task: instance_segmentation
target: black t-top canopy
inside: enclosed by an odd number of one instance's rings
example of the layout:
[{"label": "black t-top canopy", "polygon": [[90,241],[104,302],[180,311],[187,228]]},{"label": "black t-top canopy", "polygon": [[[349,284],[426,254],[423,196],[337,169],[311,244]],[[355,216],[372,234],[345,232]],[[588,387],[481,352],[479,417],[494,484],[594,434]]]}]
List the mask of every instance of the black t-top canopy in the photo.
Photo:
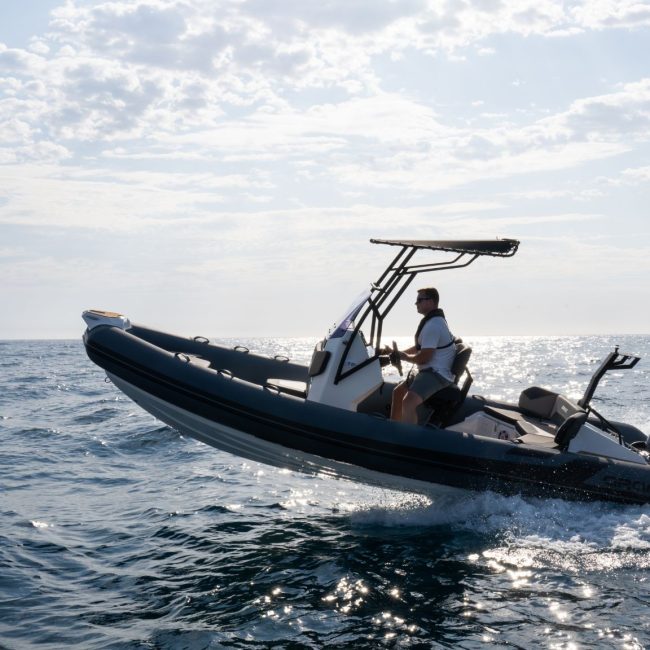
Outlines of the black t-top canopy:
[{"label": "black t-top canopy", "polygon": [[479,255],[502,256],[511,256],[515,254],[519,245],[519,241],[512,239],[482,240],[398,240],[370,239],[370,243],[382,244],[406,247],[417,249],[424,249],[437,250],[460,253],[467,253]]}]

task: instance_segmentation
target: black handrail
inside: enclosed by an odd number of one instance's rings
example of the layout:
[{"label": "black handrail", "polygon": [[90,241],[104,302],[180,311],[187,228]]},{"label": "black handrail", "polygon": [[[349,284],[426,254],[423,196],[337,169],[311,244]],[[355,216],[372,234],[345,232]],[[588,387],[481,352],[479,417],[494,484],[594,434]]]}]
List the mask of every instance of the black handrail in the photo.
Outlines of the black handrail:
[{"label": "black handrail", "polygon": [[640,361],[640,357],[634,355],[623,353],[619,353],[619,348],[617,345],[612,353],[610,353],[603,361],[592,377],[588,385],[582,398],[578,401],[578,405],[587,410],[600,381],[609,370],[620,370],[631,369]]}]

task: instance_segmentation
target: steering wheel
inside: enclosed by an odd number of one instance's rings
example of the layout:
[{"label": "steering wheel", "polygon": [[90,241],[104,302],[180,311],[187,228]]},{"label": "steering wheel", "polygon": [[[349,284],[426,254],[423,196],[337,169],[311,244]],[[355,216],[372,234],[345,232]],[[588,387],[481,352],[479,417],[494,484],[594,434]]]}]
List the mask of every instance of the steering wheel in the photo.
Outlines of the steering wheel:
[{"label": "steering wheel", "polygon": [[403,370],[401,360],[399,356],[399,351],[397,345],[395,341],[392,341],[392,352],[390,355],[390,359],[391,363],[397,370],[399,375],[403,377]]}]

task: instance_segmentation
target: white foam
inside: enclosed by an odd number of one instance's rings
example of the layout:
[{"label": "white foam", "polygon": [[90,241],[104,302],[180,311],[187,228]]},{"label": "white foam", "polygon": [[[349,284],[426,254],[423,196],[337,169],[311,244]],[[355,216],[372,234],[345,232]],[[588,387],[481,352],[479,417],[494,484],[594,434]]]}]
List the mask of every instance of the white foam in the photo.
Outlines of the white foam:
[{"label": "white foam", "polygon": [[45,529],[51,527],[48,523],[36,520],[29,521],[33,527],[39,529]]},{"label": "white foam", "polygon": [[456,497],[450,496],[429,501],[423,497],[411,496],[398,497],[388,503],[367,505],[361,503],[350,515],[352,524],[358,526],[415,527],[447,526],[484,535],[497,535],[508,544],[582,553],[597,550],[646,550],[650,548],[650,506],[627,506],[605,503],[579,503],[553,499],[535,499],[516,496],[508,497],[488,492]]}]

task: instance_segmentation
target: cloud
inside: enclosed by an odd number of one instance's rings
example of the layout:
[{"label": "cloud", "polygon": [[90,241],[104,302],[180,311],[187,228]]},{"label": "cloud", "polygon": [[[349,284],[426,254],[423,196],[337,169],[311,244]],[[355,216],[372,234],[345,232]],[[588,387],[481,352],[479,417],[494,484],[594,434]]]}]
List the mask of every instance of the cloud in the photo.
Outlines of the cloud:
[{"label": "cloud", "polygon": [[644,184],[650,182],[650,166],[642,166],[644,167],[633,168],[629,168],[622,171],[621,175],[625,181],[631,184]]},{"label": "cloud", "polygon": [[569,10],[570,17],[579,25],[586,29],[637,28],[650,25],[650,6],[638,0],[590,0],[577,4]]},{"label": "cloud", "polygon": [[[51,126],[48,132],[61,135],[64,143],[94,139],[116,140],[116,146],[97,153],[107,162],[131,161],[160,167],[163,161],[173,162],[172,171],[183,160],[209,165],[189,173],[145,170],[117,173],[96,160],[90,173],[73,164],[60,173],[27,167],[15,172],[15,186],[3,218],[28,220],[45,207],[31,197],[33,187],[47,188],[59,209],[45,212],[70,225],[84,225],[84,211],[101,200],[101,209],[94,211],[97,223],[128,229],[194,211],[199,218],[219,204],[232,199],[252,203],[270,200],[269,194],[286,184],[288,174],[308,183],[334,182],[339,190],[355,189],[371,193],[377,188],[400,188],[413,192],[431,193],[480,181],[575,167],[590,161],[619,155],[630,148],[631,139],[648,138],[648,80],[626,85],[613,94],[576,100],[563,112],[516,127],[504,121],[491,127],[449,126],[429,107],[401,95],[386,93],[316,106],[308,110],[260,110],[239,120],[225,120],[221,126],[203,125],[173,134],[164,120],[149,129],[149,143],[137,138],[127,144],[126,135],[129,130],[137,136],[137,119],[149,110],[137,78],[132,79],[131,94],[123,92],[127,83],[117,74],[94,75],[92,68],[77,68],[74,77],[79,94],[93,110],[76,115],[70,92],[66,108],[59,108],[59,127]],[[22,119],[8,119],[0,128],[5,143],[14,143],[4,151],[4,163],[59,162],[74,156],[68,146],[42,137],[44,129],[37,129],[32,117],[40,115],[43,125],[55,120],[44,101],[12,99],[2,103],[7,116],[22,106]],[[249,162],[245,173],[234,171],[238,165]]]},{"label": "cloud", "polygon": [[[0,225],[43,226],[81,230],[97,230],[114,233],[178,232],[179,228],[191,238],[193,248],[200,241],[223,249],[225,240],[232,239],[249,247],[258,239],[264,249],[271,240],[288,241],[318,239],[324,236],[341,237],[346,232],[351,238],[380,230],[393,236],[403,235],[404,228],[420,232],[423,237],[431,236],[432,225],[438,221],[452,227],[459,237],[464,232],[493,232],[492,227],[501,231],[517,223],[559,220],[558,216],[506,218],[502,213],[508,205],[495,200],[435,202],[426,207],[396,206],[393,200],[388,207],[372,202],[361,202],[342,208],[321,206],[317,200],[307,205],[261,208],[258,203],[276,192],[276,185],[281,179],[264,170],[251,170],[246,174],[216,174],[212,172],[175,173],[148,171],[126,171],[24,163],[6,167],[0,179]],[[367,186],[379,180],[363,178],[358,182]],[[562,220],[580,218],[563,215]]]},{"label": "cloud", "polygon": [[115,231],[138,231],[157,224],[181,220],[188,215],[198,219],[202,212],[196,205],[200,201],[216,203],[220,201],[220,195],[207,189],[200,193],[188,193],[169,186],[169,177],[162,178],[154,176],[152,181],[146,178],[116,178],[108,175],[103,180],[96,171],[94,177],[85,177],[82,169],[62,169],[57,166],[33,165],[25,164],[5,169],[0,179],[0,197],[4,197],[4,204],[0,208],[0,223],[27,225],[47,225],[65,228],[100,229]]},{"label": "cloud", "polygon": [[[343,165],[338,171],[340,180],[346,177],[357,183],[378,186],[392,184],[421,190],[450,187],[484,178],[501,178],[513,175],[571,168],[589,161],[615,156],[628,151],[639,142],[650,140],[650,78],[621,86],[620,90],[606,95],[576,100],[564,111],[519,127],[507,122],[488,128],[451,128],[440,125],[431,113],[424,120],[414,121],[420,127],[413,130],[421,135],[413,140],[400,136],[402,150],[399,155],[375,159],[372,165]],[[418,146],[434,141],[435,147]],[[381,121],[374,121],[381,129]]]},{"label": "cloud", "polygon": [[[642,285],[642,278],[650,273],[650,260],[645,246],[638,246],[626,241],[618,242],[609,238],[595,236],[578,238],[560,235],[549,237],[539,237],[528,239],[529,249],[526,262],[526,273],[550,281],[566,282],[568,277],[573,281],[586,282],[588,286],[592,286],[594,277],[599,277],[601,283],[610,282],[614,284],[621,284],[623,278],[633,277]],[[553,263],[549,265],[549,256],[552,256]]]},{"label": "cloud", "polygon": [[38,55],[22,49],[10,48],[0,42],[0,69],[3,75],[29,73],[40,68],[44,60]]},{"label": "cloud", "polygon": [[[0,47],[0,86],[8,99],[0,103],[0,117],[3,121],[19,114],[29,130],[20,137],[22,147],[32,147],[32,158],[42,150],[51,161],[54,144],[69,150],[72,144],[173,137],[179,134],[198,140],[213,133],[230,140],[229,133],[260,137],[271,146],[273,137],[262,130],[279,127],[279,133],[308,138],[355,135],[383,143],[391,140],[420,147],[444,135],[459,156],[493,159],[505,139],[512,150],[517,136],[508,139],[496,131],[454,134],[451,126],[441,127],[431,109],[411,99],[381,90],[375,58],[385,54],[396,55],[415,50],[433,54],[473,44],[486,53],[495,49],[481,45],[490,35],[510,33],[543,35],[561,28],[613,25],[645,24],[644,11],[627,2],[624,7],[611,3],[576,3],[569,8],[552,1],[438,3],[423,1],[350,4],[337,0],[295,6],[286,0],[213,3],[202,0],[145,0],[81,3],[70,0],[54,11],[49,33],[31,40],[30,51]],[[535,125],[538,137],[560,139],[563,128],[574,134],[591,123],[601,131],[608,125],[611,131],[645,127],[647,117],[641,104],[635,116],[605,98],[573,105],[571,113],[557,119]],[[296,95],[324,88],[336,89],[341,93],[334,103],[311,102],[307,111],[293,103]],[[49,142],[50,147],[35,147],[36,141]],[[535,137],[518,130],[523,139]],[[329,139],[335,149],[342,143]]]},{"label": "cloud", "polygon": [[[553,115],[525,112],[514,121],[511,113],[478,116],[473,122],[461,119],[415,93],[382,90],[379,58],[387,54],[405,56],[414,51],[435,56],[471,44],[473,51],[495,52],[495,44],[483,45],[487,37],[505,33],[555,35],[558,29],[601,29],[644,24],[644,11],[607,3],[503,2],[487,0],[447,3],[419,1],[351,4],[337,0],[295,6],[285,0],[214,3],[203,0],[145,0],[81,3],[70,0],[54,11],[49,33],[30,40],[30,51],[1,46],[0,161],[15,185],[0,181],[0,187],[8,198],[2,212],[3,222],[52,223],[86,227],[89,210],[98,226],[125,230],[193,216],[201,222],[216,208],[226,212],[236,205],[256,213],[261,202],[284,209],[353,196],[366,202],[378,192],[406,192],[405,201],[479,182],[572,168],[623,154],[650,137],[650,78],[624,84],[611,92],[575,99]],[[36,188],[51,192],[53,210],[44,205]]]},{"label": "cloud", "polygon": [[[511,134],[499,144],[495,144],[492,154],[474,155],[463,153],[462,138],[453,136],[439,141],[436,148],[426,152],[406,151],[393,156],[385,155],[365,164],[354,162],[343,164],[333,170],[340,184],[346,183],[369,188],[392,187],[421,192],[434,192],[491,179],[502,179],[514,176],[573,168],[587,162],[617,155],[627,151],[629,146],[623,143],[579,142],[556,144],[549,142],[535,142],[535,138],[525,140],[525,133],[513,141]],[[500,137],[497,131],[495,139]]]},{"label": "cloud", "polygon": [[0,272],[7,285],[20,290],[34,285],[46,287],[50,290],[63,286],[79,285],[80,281],[84,283],[88,282],[91,277],[102,272],[110,272],[108,265],[104,264],[102,269],[98,268],[97,262],[82,256],[61,259],[51,256],[38,256],[40,257],[14,255],[6,259],[0,253]]},{"label": "cloud", "polygon": [[620,91],[600,96],[576,100],[566,113],[547,121],[553,131],[560,133],[566,130],[584,139],[604,138],[637,137],[647,138],[650,134],[650,77],[623,85]]}]

